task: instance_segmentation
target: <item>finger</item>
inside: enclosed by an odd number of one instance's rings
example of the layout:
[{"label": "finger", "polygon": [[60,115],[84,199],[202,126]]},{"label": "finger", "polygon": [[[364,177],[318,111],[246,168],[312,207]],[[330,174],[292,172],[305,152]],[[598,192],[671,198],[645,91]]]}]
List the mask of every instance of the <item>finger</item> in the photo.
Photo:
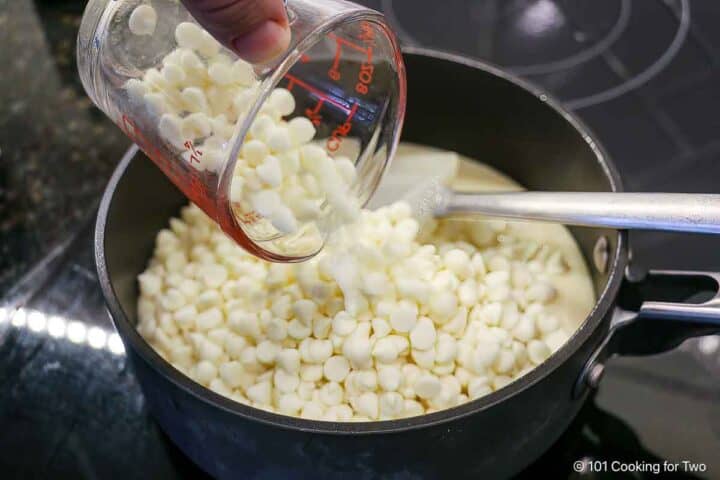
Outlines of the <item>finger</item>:
[{"label": "finger", "polygon": [[286,50],[290,41],[290,31],[283,0],[181,0],[185,6],[200,24],[222,43],[242,58],[252,63],[264,62],[271,59]]}]

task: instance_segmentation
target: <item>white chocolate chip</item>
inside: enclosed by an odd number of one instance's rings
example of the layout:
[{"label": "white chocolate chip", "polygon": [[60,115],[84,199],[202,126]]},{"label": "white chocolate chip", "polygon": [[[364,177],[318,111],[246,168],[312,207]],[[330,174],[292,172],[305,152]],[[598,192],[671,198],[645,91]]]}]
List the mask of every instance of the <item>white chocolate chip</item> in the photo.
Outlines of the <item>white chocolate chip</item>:
[{"label": "white chocolate chip", "polygon": [[282,183],[283,175],[279,160],[276,157],[269,155],[265,159],[256,169],[258,176],[264,183],[271,187],[277,187]]},{"label": "white chocolate chip", "polygon": [[436,375],[424,373],[420,375],[415,381],[413,387],[419,397],[425,399],[431,399],[437,396],[441,392],[442,384]]},{"label": "white chocolate chip", "polygon": [[380,368],[378,372],[378,383],[381,388],[386,391],[397,391],[400,387],[402,383],[402,372],[397,366],[389,365]]},{"label": "white chocolate chip", "polygon": [[182,84],[186,79],[186,74],[180,65],[171,63],[164,66],[161,71],[163,77],[168,84],[174,86],[178,86]]},{"label": "white chocolate chip", "polygon": [[387,364],[393,362],[398,358],[399,350],[396,344],[391,337],[385,337],[377,340],[373,347],[372,354],[378,362]]},{"label": "white chocolate chip", "polygon": [[289,121],[288,124],[289,133],[294,145],[297,146],[303,145],[309,142],[314,138],[316,131],[314,126],[311,121],[304,117],[298,116]]},{"label": "white chocolate chip", "polygon": [[537,340],[531,340],[527,345],[527,352],[528,356],[532,362],[536,365],[538,365],[545,361],[551,354],[550,348],[544,342]]},{"label": "white chocolate chip", "polygon": [[350,363],[345,357],[336,355],[327,359],[323,367],[324,374],[327,379],[333,382],[342,382],[350,371]]},{"label": "white chocolate chip", "polygon": [[394,307],[390,316],[390,323],[395,331],[405,333],[410,332],[414,327],[417,321],[418,310],[416,305],[411,302],[403,300]]},{"label": "white chocolate chip", "polygon": [[357,323],[355,319],[351,315],[344,311],[340,311],[334,316],[332,323],[332,329],[334,333],[340,336],[346,336],[351,334],[355,330]]},{"label": "white chocolate chip", "polygon": [[248,398],[254,402],[264,405],[267,405],[271,403],[272,391],[272,384],[268,381],[258,383],[247,388],[246,393]]},{"label": "white chocolate chip", "polygon": [[379,395],[379,415],[381,419],[393,419],[401,416],[404,409],[404,398],[399,393],[393,392],[385,392]]},{"label": "white chocolate chip", "polygon": [[242,157],[251,165],[259,165],[269,153],[267,146],[261,140],[251,140],[244,143],[241,150]]},{"label": "white chocolate chip", "polygon": [[365,392],[358,397],[352,400],[356,411],[361,415],[369,419],[377,419],[379,414],[379,403],[378,396],[372,392]]},{"label": "white chocolate chip", "polygon": [[487,394],[493,392],[489,384],[488,378],[484,376],[480,376],[478,377],[474,377],[469,380],[467,387],[468,395],[470,399],[476,399]]},{"label": "white chocolate chip", "polygon": [[225,63],[217,62],[210,66],[208,70],[208,74],[211,80],[215,83],[219,85],[229,85],[235,81],[233,74],[233,70],[232,66]]},{"label": "white chocolate chip", "polygon": [[239,59],[234,62],[233,67],[233,77],[235,81],[241,85],[246,86],[251,86],[255,82],[256,78],[252,65],[245,61]]},{"label": "white chocolate chip", "polygon": [[290,393],[296,390],[300,383],[300,379],[297,373],[291,373],[281,369],[280,370],[276,370],[273,376],[273,381],[275,388],[279,391],[283,393]]},{"label": "white chocolate chip", "polygon": [[200,88],[194,87],[187,87],[182,91],[181,96],[185,108],[191,112],[198,113],[209,113],[209,108],[208,101],[204,92]]},{"label": "white chocolate chip", "polygon": [[206,360],[201,360],[197,365],[195,369],[195,379],[200,383],[204,385],[208,385],[213,379],[217,378],[217,369],[215,365],[211,362]]},{"label": "white chocolate chip", "polygon": [[175,30],[175,38],[178,45],[182,48],[192,49],[196,50],[201,47],[201,46],[204,41],[203,30],[197,24],[190,22],[183,22],[178,24]]},{"label": "white chocolate chip", "polygon": [[350,361],[354,368],[367,368],[371,363],[371,345],[370,340],[361,335],[353,335],[344,341],[342,352],[345,357]]},{"label": "white chocolate chip", "polygon": [[336,406],[340,405],[343,400],[344,395],[344,391],[341,385],[334,381],[332,381],[327,383],[320,388],[320,399],[323,404],[329,407]]},{"label": "white chocolate chip", "polygon": [[267,133],[267,145],[271,152],[276,153],[282,153],[286,152],[292,148],[292,143],[289,131],[286,127],[276,126],[269,129]]},{"label": "white chocolate chip", "polygon": [[163,138],[172,145],[178,148],[183,148],[184,141],[183,134],[183,122],[181,118],[176,115],[170,114],[163,114],[158,125],[158,129]]},{"label": "white chocolate chip", "polygon": [[157,23],[157,13],[153,7],[149,5],[139,5],[134,9],[129,18],[128,26],[130,31],[135,35],[146,36],[152,35],[155,31]]},{"label": "white chocolate chip", "polygon": [[436,334],[435,327],[432,321],[426,317],[421,317],[410,333],[410,342],[413,349],[426,350],[430,348],[435,344]]},{"label": "white chocolate chip", "polygon": [[318,420],[322,418],[324,414],[324,409],[320,403],[312,401],[307,401],[303,406],[300,415],[303,418],[307,419]]},{"label": "white chocolate chip", "polygon": [[441,291],[432,296],[430,300],[430,312],[435,316],[436,320],[444,320],[448,319],[456,313],[457,309],[457,297],[452,292],[446,291]]}]

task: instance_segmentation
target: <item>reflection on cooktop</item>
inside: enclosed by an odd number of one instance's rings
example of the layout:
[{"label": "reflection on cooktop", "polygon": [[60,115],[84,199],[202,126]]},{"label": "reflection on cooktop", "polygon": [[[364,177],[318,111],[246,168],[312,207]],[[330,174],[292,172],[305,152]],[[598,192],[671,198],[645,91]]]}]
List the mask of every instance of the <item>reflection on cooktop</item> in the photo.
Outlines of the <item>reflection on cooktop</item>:
[{"label": "reflection on cooktop", "polygon": [[125,350],[119,335],[112,330],[96,326],[87,327],[83,321],[65,318],[61,315],[49,315],[42,311],[25,308],[19,308],[13,311],[7,311],[3,306],[0,310],[0,322],[9,321],[13,327],[25,328],[37,335],[44,335],[97,349],[106,349],[110,352],[119,355],[124,354]]}]

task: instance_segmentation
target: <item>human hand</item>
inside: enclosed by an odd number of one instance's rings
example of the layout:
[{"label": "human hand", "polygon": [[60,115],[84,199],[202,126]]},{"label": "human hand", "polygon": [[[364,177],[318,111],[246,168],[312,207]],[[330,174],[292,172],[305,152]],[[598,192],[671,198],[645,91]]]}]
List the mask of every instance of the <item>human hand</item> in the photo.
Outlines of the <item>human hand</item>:
[{"label": "human hand", "polygon": [[287,49],[291,36],[286,12],[283,0],[180,0],[201,25],[219,41],[246,61],[253,63],[265,62],[277,56]]}]

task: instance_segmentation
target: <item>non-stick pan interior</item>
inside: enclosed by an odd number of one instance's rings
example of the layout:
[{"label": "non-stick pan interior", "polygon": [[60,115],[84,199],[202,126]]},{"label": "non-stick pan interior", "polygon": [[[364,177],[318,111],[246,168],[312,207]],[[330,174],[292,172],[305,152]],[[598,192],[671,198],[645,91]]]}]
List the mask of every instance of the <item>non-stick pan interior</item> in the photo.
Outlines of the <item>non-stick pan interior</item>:
[{"label": "non-stick pan interior", "polygon": [[153,251],[155,237],[160,230],[167,227],[170,218],[179,214],[179,209],[189,201],[184,196],[142,152],[138,151],[117,184],[107,215],[104,250],[107,269],[116,298],[131,324],[135,325],[137,321],[136,304],[138,295],[137,276],[145,269]]},{"label": "non-stick pan interior", "polygon": [[[403,138],[408,141],[451,150],[486,163],[506,173],[531,190],[577,190],[600,191],[612,190],[614,182],[594,147],[570,120],[537,95],[494,73],[448,60],[419,55],[406,55],[409,84],[409,100]],[[104,251],[109,276],[118,301],[132,324],[136,323],[137,275],[143,271],[152,252],[155,236],[160,229],[166,228],[170,217],[177,214],[186,201],[182,195],[146,157],[138,153],[118,182],[107,216]],[[612,265],[618,233],[613,230],[573,228],[572,232],[577,240],[593,275],[596,291],[601,293],[607,280],[607,273],[601,273],[593,264],[593,248],[600,237],[605,236],[609,242],[610,265]]]}]

